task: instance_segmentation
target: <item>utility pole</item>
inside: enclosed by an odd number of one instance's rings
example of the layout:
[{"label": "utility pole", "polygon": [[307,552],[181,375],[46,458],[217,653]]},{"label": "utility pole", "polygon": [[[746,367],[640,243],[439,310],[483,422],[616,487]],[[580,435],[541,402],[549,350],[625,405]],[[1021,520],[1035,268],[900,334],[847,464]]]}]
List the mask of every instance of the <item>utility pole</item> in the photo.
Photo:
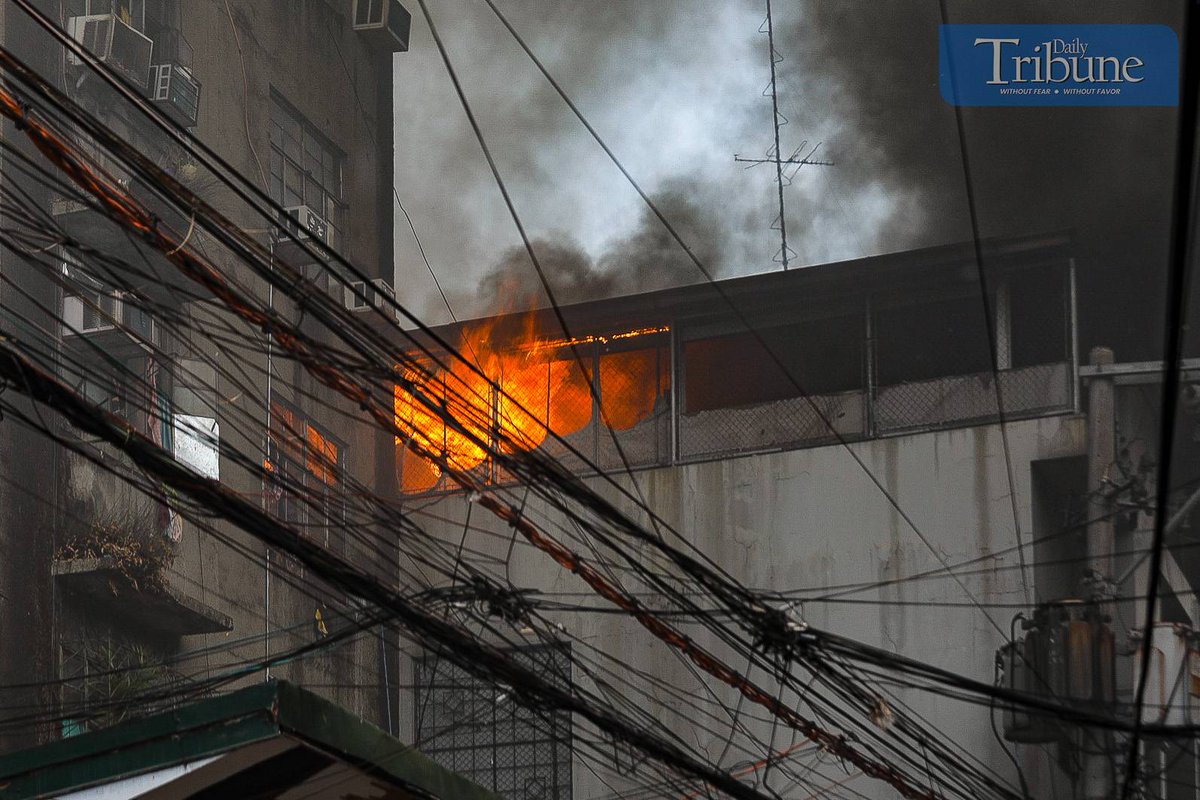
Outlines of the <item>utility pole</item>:
[{"label": "utility pole", "polygon": [[[1088,434],[1088,518],[1087,536],[1088,576],[1085,591],[1092,596],[1112,594],[1104,589],[1113,578],[1114,526],[1107,497],[1110,470],[1115,461],[1114,391],[1112,378],[1098,374],[1089,381]],[[1089,354],[1090,364],[1094,367],[1111,366],[1114,362],[1114,351],[1105,347],[1094,347]]]}]

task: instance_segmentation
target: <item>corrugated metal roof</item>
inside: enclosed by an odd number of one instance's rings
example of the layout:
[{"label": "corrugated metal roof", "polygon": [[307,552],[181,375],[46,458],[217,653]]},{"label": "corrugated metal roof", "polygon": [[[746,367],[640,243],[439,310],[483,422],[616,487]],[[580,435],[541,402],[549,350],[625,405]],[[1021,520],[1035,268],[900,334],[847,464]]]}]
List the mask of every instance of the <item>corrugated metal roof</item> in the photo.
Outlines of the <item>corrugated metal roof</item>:
[{"label": "corrugated metal roof", "polygon": [[0,757],[0,798],[69,796],[82,799],[103,788],[105,797],[192,798],[241,796],[249,789],[274,797],[343,798],[451,798],[467,800],[499,800],[497,795],[438,765],[414,749],[331,702],[287,682],[271,681],[165,713]]}]

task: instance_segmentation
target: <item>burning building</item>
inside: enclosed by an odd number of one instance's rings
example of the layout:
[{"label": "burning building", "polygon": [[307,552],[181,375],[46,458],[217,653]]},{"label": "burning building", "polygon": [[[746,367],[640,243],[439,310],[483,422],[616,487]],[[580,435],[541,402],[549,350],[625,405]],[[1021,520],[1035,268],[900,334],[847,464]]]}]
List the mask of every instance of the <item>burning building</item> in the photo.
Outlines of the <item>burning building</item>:
[{"label": "burning building", "polygon": [[[1073,275],[1064,240],[1048,238],[988,247],[981,276],[968,249],[940,248],[573,305],[565,308],[566,332],[549,309],[510,314],[439,328],[438,337],[455,345],[471,364],[446,359],[422,385],[436,396],[468,398],[455,411],[476,426],[478,435],[545,452],[578,471],[671,466],[998,421],[1058,414],[1075,409]],[[487,481],[503,480],[466,436],[434,418],[407,391],[396,389],[396,421],[420,443]],[[434,462],[401,447],[397,451],[398,489],[407,495],[451,489]],[[980,296],[981,279],[989,286],[986,302]]]},{"label": "burning building", "polygon": [[[396,387],[395,488],[427,530],[478,555],[495,557],[510,584],[554,596],[588,589],[536,550],[514,551],[505,522],[470,516],[471,498],[438,464],[467,475],[472,487],[509,486],[512,478],[486,454],[516,448],[545,453],[605,493],[604,473],[642,498],[673,529],[742,584],[796,597],[808,622],[989,682],[994,679],[992,655],[1007,639],[1008,617],[992,609],[1073,595],[1077,587],[1023,561],[1036,539],[1062,523],[1052,510],[1066,489],[1058,467],[1083,463],[1088,431],[1081,409],[1071,238],[1049,235],[984,243],[981,265],[971,245],[941,247],[578,304],[562,308],[565,332],[551,310],[512,313],[440,328],[424,339],[429,368]],[[589,774],[566,763],[554,744],[570,727],[491,737],[487,768],[470,761],[480,742],[455,732],[463,720],[478,714],[485,729],[501,724],[470,678],[429,655],[410,664],[413,740],[436,758],[484,784],[503,789],[497,765],[525,763],[554,797],[590,796]],[[682,663],[661,657],[655,642],[616,616],[559,612],[565,629],[672,685],[702,692]],[[954,740],[998,768],[1006,762],[983,709],[972,708],[937,720]],[[946,564],[977,563],[968,577],[908,580]],[[720,757],[725,736],[689,730],[711,757]],[[415,396],[442,398],[457,423],[448,425]],[[422,710],[431,696],[439,707],[462,707],[458,722]],[[444,356],[438,341],[455,346],[479,371]],[[639,519],[635,502],[608,491],[621,510]],[[918,711],[935,712],[931,698],[911,696]],[[538,760],[516,755],[516,745],[544,755]],[[555,511],[544,503],[535,510],[553,521]]]}]

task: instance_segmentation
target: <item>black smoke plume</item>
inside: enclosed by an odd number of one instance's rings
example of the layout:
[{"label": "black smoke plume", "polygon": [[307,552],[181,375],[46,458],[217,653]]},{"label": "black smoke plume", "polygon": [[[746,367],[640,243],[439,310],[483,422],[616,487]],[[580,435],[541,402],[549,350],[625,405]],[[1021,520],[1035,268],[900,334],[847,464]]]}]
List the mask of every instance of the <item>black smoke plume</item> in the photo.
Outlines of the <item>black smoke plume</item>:
[{"label": "black smoke plume", "polygon": [[[1171,187],[1175,171],[1176,108],[1098,107],[1028,108],[963,108],[968,163],[983,236],[1003,236],[1059,230],[1072,230],[1076,243],[1082,345],[1113,345],[1121,361],[1160,357]],[[869,4],[808,2],[784,18],[780,37],[790,58],[782,64],[784,96],[808,98],[805,125],[838,129],[830,147],[848,191],[878,183],[890,195],[903,200],[879,234],[889,251],[970,238],[964,173],[953,109],[941,99],[938,86],[937,26],[941,22],[938,4],[886,0]],[[1174,2],[974,2],[947,3],[952,23],[1159,23],[1178,28],[1182,5]]]},{"label": "black smoke plume", "polygon": [[[704,276],[653,212],[645,207],[635,231],[617,241],[595,260],[567,237],[558,240],[538,239],[531,242],[557,302],[567,304],[700,282]],[[692,181],[675,180],[651,199],[708,270],[721,270],[723,260],[719,220],[710,205],[699,198],[700,187]],[[480,282],[470,306],[480,313],[525,309],[535,305],[548,306],[549,300],[524,246],[508,248]]]}]

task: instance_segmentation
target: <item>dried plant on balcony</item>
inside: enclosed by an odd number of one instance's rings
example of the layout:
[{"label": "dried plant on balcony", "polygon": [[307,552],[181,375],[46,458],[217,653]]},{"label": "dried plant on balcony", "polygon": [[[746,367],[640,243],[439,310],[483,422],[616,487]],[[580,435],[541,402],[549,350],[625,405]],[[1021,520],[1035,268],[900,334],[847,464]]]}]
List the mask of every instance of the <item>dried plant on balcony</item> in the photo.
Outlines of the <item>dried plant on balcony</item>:
[{"label": "dried plant on balcony", "polygon": [[[134,506],[119,510],[115,510],[105,517],[73,531],[55,553],[56,560],[103,559],[125,578],[135,591],[164,591],[166,587],[166,571],[173,562],[174,552],[169,541],[157,523],[158,515],[153,507]],[[112,586],[115,595],[118,587]]]},{"label": "dried plant on balcony", "polygon": [[137,717],[165,710],[162,703],[147,702],[145,698],[157,690],[179,685],[182,680],[181,676],[162,662],[159,655],[136,643],[103,638],[63,644],[63,711],[70,717],[78,716],[85,729],[103,728]]}]

